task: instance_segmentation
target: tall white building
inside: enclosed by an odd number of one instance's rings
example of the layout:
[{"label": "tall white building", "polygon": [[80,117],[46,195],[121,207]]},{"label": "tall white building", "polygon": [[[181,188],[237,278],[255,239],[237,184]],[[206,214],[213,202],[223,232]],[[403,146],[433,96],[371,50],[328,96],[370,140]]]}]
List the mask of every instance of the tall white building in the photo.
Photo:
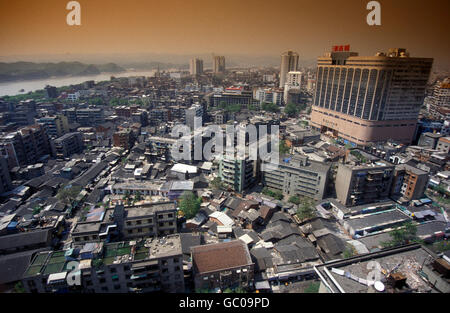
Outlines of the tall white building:
[{"label": "tall white building", "polygon": [[281,59],[280,78],[280,82],[279,87],[282,88],[284,87],[286,82],[287,76],[288,73],[292,71],[297,71],[298,69],[299,54],[295,52],[289,50],[281,55]]},{"label": "tall white building", "polygon": [[225,57],[223,56],[214,56],[213,59],[213,72],[216,73],[224,73],[225,71]]},{"label": "tall white building", "polygon": [[196,58],[194,58],[190,60],[190,74],[193,75],[201,75],[203,72],[203,60]]},{"label": "tall white building", "polygon": [[284,91],[283,98],[285,105],[288,101],[289,93],[289,91],[295,89],[295,92],[299,92],[302,84],[302,72],[296,71],[290,71],[289,73],[288,71],[286,82],[284,87]]},{"label": "tall white building", "polygon": [[[185,117],[186,125],[190,127],[191,130],[193,130],[197,127],[201,127],[203,123],[196,124],[196,118],[201,118],[203,115],[203,108],[200,104],[196,103],[189,108],[185,110]],[[197,121],[201,122],[201,119]]]}]

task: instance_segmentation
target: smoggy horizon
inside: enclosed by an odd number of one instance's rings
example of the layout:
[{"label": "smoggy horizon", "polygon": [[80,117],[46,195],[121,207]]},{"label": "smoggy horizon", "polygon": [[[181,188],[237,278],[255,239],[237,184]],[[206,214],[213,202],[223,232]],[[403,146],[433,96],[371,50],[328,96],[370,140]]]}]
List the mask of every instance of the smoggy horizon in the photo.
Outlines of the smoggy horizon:
[{"label": "smoggy horizon", "polygon": [[[368,0],[354,0],[339,1],[331,0],[314,1],[300,0],[261,1],[251,0],[240,1],[234,0],[223,1],[207,0],[142,1],[130,0],[126,2],[115,0],[79,1],[81,8],[81,26],[69,26],[66,22],[68,0],[47,0],[43,2],[28,2],[24,0],[8,1],[0,0],[0,40],[2,44],[0,61],[38,61],[53,57],[55,62],[83,56],[101,59],[101,56],[122,57],[129,55],[160,55],[162,58],[148,61],[164,61],[164,56],[227,55],[278,57],[282,52],[290,49],[299,52],[301,61],[315,59],[331,49],[331,45],[350,44],[351,50],[363,55],[370,55],[396,47],[406,48],[413,57],[433,57],[437,66],[450,68],[450,44],[446,31],[450,25],[450,2],[445,0],[414,1],[408,0],[381,0],[381,26],[369,26],[366,22]],[[107,59],[104,63],[114,61]]]}]

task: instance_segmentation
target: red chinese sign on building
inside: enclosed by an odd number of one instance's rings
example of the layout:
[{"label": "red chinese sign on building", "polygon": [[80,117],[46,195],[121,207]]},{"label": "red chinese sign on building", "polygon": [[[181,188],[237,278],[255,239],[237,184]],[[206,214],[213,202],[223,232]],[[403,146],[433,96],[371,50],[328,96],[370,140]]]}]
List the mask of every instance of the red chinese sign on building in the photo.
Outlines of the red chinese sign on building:
[{"label": "red chinese sign on building", "polygon": [[350,50],[350,45],[335,45],[337,46],[333,46],[332,49],[333,52],[344,52],[342,51],[349,52]]}]

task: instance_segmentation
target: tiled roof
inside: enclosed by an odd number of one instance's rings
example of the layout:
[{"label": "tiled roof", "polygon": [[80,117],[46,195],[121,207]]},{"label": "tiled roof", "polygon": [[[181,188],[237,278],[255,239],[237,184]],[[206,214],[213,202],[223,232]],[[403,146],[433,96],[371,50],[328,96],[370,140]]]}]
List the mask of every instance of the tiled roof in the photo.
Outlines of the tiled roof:
[{"label": "tiled roof", "polygon": [[232,241],[194,247],[192,249],[193,264],[197,273],[202,273],[216,271],[248,265],[252,263],[248,249],[245,243],[240,240],[234,240]]}]

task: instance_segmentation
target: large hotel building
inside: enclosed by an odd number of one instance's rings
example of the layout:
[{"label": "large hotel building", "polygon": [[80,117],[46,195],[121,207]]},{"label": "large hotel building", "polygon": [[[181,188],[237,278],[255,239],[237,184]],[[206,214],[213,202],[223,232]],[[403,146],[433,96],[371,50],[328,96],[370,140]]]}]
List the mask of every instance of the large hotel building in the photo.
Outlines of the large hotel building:
[{"label": "large hotel building", "polygon": [[349,46],[334,46],[333,51],[318,59],[317,80],[314,102],[311,115],[311,123],[312,127],[343,141],[362,146],[384,141],[391,139],[401,143],[411,144],[416,127],[417,118],[425,96],[425,90],[433,62],[432,58],[411,58],[405,49],[390,49],[388,53],[378,53],[374,56],[358,56],[358,53],[350,52]]}]

